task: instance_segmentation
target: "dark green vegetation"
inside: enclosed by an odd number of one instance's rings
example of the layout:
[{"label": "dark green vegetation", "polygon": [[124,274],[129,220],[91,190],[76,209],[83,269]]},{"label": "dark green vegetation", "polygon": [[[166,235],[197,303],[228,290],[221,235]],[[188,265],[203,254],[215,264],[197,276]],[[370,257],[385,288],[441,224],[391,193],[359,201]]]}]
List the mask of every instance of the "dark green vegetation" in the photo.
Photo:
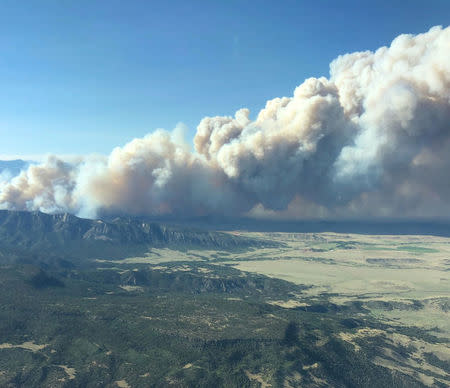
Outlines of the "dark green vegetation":
[{"label": "dark green vegetation", "polygon": [[[20,348],[0,349],[1,386],[47,386],[56,387],[115,386],[113,382],[124,380],[132,387],[161,386],[260,386],[258,382],[249,378],[246,372],[257,375],[276,386],[282,386],[284,381],[292,381],[292,385],[315,386],[322,380],[333,386],[397,386],[412,387],[420,385],[406,375],[393,374],[388,370],[369,363],[375,344],[367,343],[367,350],[355,352],[352,346],[331,334],[349,330],[345,319],[358,312],[354,305],[340,311],[330,311],[325,300],[322,310],[317,308],[312,311],[289,310],[263,303],[270,299],[302,290],[286,282],[257,276],[250,276],[222,267],[216,269],[203,265],[180,263],[163,269],[142,268],[137,270],[131,268],[120,274],[112,269],[96,270],[43,271],[31,266],[4,267],[1,272],[0,313],[1,342],[18,345],[31,341],[46,347],[36,351]],[[73,368],[75,377],[71,379],[60,365]],[[360,324],[371,325],[376,324],[363,318]]]},{"label": "dark green vegetation", "polygon": [[[392,333],[438,344],[443,340],[422,330],[382,323],[371,316],[361,303],[351,302],[341,305],[332,304],[326,295],[312,298],[304,296],[305,305],[289,309],[274,305],[273,301],[287,301],[307,291],[307,287],[260,275],[247,273],[219,264],[213,265],[203,260],[157,264],[128,264],[117,261],[99,262],[89,259],[90,239],[76,238],[82,254],[77,260],[75,246],[64,252],[65,244],[75,236],[84,236],[96,226],[95,221],[76,221],[70,216],[37,216],[25,214],[25,219],[14,224],[10,215],[2,218],[0,233],[5,237],[0,246],[0,387],[260,387],[270,383],[272,387],[423,387],[419,378],[379,365],[376,356],[406,366],[414,349],[390,340],[380,333]],[[185,231],[182,241],[176,239],[176,248],[184,249],[202,236],[206,244],[229,244],[229,250],[266,242],[213,233]],[[99,226],[106,236],[118,236],[110,245],[125,250],[140,230],[138,225],[122,221]],[[448,371],[448,366],[431,353],[425,353],[427,363]],[[174,243],[169,237],[166,241],[153,239],[160,246]],[[444,387],[444,383],[436,379],[433,386]],[[359,335],[362,329],[372,334],[365,336]],[[120,238],[121,230],[130,233]]]}]

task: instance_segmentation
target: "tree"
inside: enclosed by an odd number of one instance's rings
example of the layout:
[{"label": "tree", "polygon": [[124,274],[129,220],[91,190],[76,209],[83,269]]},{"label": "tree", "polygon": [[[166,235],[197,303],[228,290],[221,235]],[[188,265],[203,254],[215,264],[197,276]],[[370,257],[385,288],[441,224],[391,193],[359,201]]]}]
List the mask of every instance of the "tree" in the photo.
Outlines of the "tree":
[{"label": "tree", "polygon": [[285,344],[289,345],[293,345],[299,342],[299,327],[296,321],[290,321],[287,326],[285,330],[284,336],[284,340]]}]

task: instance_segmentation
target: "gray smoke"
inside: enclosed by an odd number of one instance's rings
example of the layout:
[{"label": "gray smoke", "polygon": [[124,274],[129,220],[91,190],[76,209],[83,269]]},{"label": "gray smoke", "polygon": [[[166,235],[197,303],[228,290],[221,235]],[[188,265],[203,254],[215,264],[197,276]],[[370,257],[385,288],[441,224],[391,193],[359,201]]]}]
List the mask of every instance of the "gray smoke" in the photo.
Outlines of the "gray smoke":
[{"label": "gray smoke", "polygon": [[48,212],[67,211],[86,216],[94,216],[105,211],[133,214],[171,214],[183,216],[217,214],[295,218],[299,217],[418,216],[450,216],[450,60],[450,28],[435,27],[426,33],[418,35],[400,35],[388,47],[340,56],[330,64],[330,78],[310,78],[295,89],[293,96],[270,100],[254,121],[250,120],[248,109],[241,109],[232,117],[206,117],[200,122],[194,139],[195,153],[181,139],[177,130],[171,133],[161,130],[114,149],[108,157],[97,156],[81,157],[69,162],[52,155],[43,163],[31,166],[13,179],[0,179],[0,208],[40,210]]}]

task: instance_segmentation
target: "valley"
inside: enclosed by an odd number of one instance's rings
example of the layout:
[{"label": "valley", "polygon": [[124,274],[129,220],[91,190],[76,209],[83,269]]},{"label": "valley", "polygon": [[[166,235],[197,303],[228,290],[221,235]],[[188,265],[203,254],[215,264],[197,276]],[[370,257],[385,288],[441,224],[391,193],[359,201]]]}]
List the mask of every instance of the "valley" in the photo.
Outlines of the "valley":
[{"label": "valley", "polygon": [[[95,239],[77,252],[74,246],[60,243],[65,238],[76,240],[66,230],[80,230],[77,217],[68,224],[58,218],[41,223],[38,212],[34,221],[35,235],[24,235],[4,222],[0,226],[4,238],[0,244],[0,385],[7,387],[199,387],[203,386],[276,387],[349,387],[399,387],[448,386],[450,380],[449,269],[450,238],[421,235],[372,235],[328,232],[310,233],[228,231],[224,232],[202,231],[177,227],[177,242],[150,242],[146,236],[129,244],[130,238],[109,241],[109,249],[117,249],[114,255],[96,254],[105,240]],[[7,219],[20,221],[21,214],[8,214]],[[131,227],[122,219],[121,231]],[[152,230],[164,230],[164,226],[154,225]],[[193,244],[201,239],[212,243]]]}]

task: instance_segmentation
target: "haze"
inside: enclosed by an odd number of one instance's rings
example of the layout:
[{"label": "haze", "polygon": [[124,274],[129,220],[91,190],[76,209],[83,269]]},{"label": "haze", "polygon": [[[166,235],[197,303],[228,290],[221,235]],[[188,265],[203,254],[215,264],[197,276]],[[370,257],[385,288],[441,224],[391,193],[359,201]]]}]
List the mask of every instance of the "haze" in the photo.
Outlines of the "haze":
[{"label": "haze", "polygon": [[[450,209],[450,188],[447,182],[447,172],[450,164],[449,153],[450,27],[417,25],[412,17],[398,18],[402,29],[381,43],[378,35],[386,37],[387,29],[375,30],[373,24],[363,26],[358,10],[340,32],[347,43],[335,47],[326,54],[327,44],[319,48],[337,23],[333,18],[338,11],[333,6],[323,11],[330,22],[320,24],[323,30],[316,34],[319,26],[306,23],[295,32],[300,40],[290,48],[283,46],[283,57],[275,60],[271,54],[279,51],[278,45],[259,29],[254,30],[258,41],[269,39],[264,52],[254,56],[253,44],[247,52],[241,46],[241,32],[247,39],[258,22],[251,18],[245,28],[242,14],[232,5],[202,10],[214,18],[197,28],[187,28],[186,39],[200,51],[196,65],[187,60],[185,69],[192,69],[195,78],[211,76],[228,82],[230,75],[239,80],[210,89],[199,82],[196,90],[184,79],[191,93],[182,93],[183,83],[168,80],[178,72],[161,63],[149,65],[141,82],[154,81],[161,73],[167,82],[167,92],[183,96],[183,101],[166,101],[160,91],[153,90],[153,105],[142,96],[142,111],[160,111],[174,123],[181,120],[184,111],[200,104],[204,111],[192,140],[190,127],[180,122],[170,131],[149,129],[147,134],[133,138],[144,124],[162,122],[158,118],[136,122],[135,105],[128,124],[118,126],[111,123],[123,120],[129,109],[109,106],[110,122],[99,120],[105,99],[90,99],[90,109],[99,106],[99,115],[69,115],[54,135],[53,130],[42,130],[47,120],[25,113],[26,104],[20,106],[25,117],[38,119],[7,130],[7,144],[14,145],[16,157],[40,160],[19,173],[4,172],[0,176],[0,208],[11,210],[38,210],[50,213],[68,212],[85,217],[96,217],[108,214],[192,216],[243,216],[288,219],[317,218],[448,218]],[[33,9],[51,23],[39,33],[45,38],[36,56],[27,49],[28,58],[42,59],[46,49],[55,56],[57,41],[48,36],[58,28],[73,44],[75,28],[87,25],[80,17],[86,12],[109,17],[107,26],[94,39],[100,46],[100,52],[108,47],[125,50],[124,43],[116,36],[105,37],[106,28],[126,17],[118,14],[119,5],[112,2],[112,8],[104,11],[95,6],[84,8],[52,8],[64,18],[71,9],[75,14],[67,27],[55,21],[46,8]],[[170,52],[168,47],[157,49],[154,38],[143,39],[153,33],[160,38],[159,44],[174,44],[173,49],[180,48],[166,28],[156,32],[152,23],[160,12],[167,14],[171,10],[140,4],[128,9],[143,31],[124,31],[124,39],[142,38],[132,48],[145,50],[147,43],[165,60],[184,54]],[[254,67],[248,77],[219,65],[215,74],[203,73],[205,62],[214,57],[209,69],[215,67],[223,54],[217,46],[213,49],[201,38],[213,27],[212,41],[217,43],[226,37],[230,39],[228,53],[241,68]],[[287,66],[286,58],[299,64],[298,76],[292,76],[289,88],[272,87],[285,76],[283,68],[266,69],[269,63],[279,62]],[[120,51],[129,71],[117,74],[114,83],[138,82],[132,73],[134,60],[147,61],[135,52]],[[239,14],[237,31],[227,33],[213,25],[217,18],[227,19],[233,9]],[[318,12],[310,7],[290,4],[278,11],[277,16],[293,12],[301,18]],[[77,74],[82,88],[87,87],[83,104],[92,85],[86,66]],[[443,20],[448,8],[438,2],[444,13],[436,14],[438,7],[428,12],[427,22]],[[298,21],[290,16],[286,27],[280,20],[272,29],[283,35]],[[15,86],[18,94],[23,81],[17,74],[6,83],[8,91]],[[73,48],[81,55],[94,52],[87,39],[85,48],[79,41]],[[55,105],[42,108],[42,114],[58,117],[62,111]],[[31,36],[38,22],[31,17],[29,26],[21,30],[22,37]],[[42,74],[31,68],[20,70],[40,84]],[[97,69],[101,83],[112,76],[111,68]],[[45,75],[53,86],[60,74],[47,70]],[[9,2],[8,11],[15,19],[21,15],[20,10]],[[382,21],[386,23],[402,10],[397,6]],[[68,84],[65,91],[81,98],[74,85]],[[115,89],[110,92],[125,99],[131,93]],[[52,143],[47,151],[59,149],[65,152],[43,153],[42,145]],[[10,46],[6,56],[15,61],[26,58],[11,53]],[[333,53],[329,74],[324,73],[329,53]],[[100,83],[95,90],[103,95],[109,91]],[[350,27],[362,28],[362,36],[355,36]],[[11,117],[15,104],[12,98],[6,120]],[[285,97],[298,79],[302,80],[289,97]],[[108,154],[103,153],[106,144],[113,144],[118,141]],[[263,93],[254,83],[254,76],[265,87]],[[246,15],[254,10],[247,5],[241,11]],[[91,123],[86,127],[79,121],[81,116]],[[88,63],[80,59],[87,66],[95,66],[99,58]],[[222,109],[211,106],[216,102],[224,103]],[[192,123],[194,118],[188,114],[185,122]],[[338,12],[343,12],[351,6],[349,2]],[[297,66],[290,66],[289,75],[296,71]],[[407,12],[419,12],[419,8],[411,7]],[[192,53],[186,48],[186,58],[192,58]],[[34,88],[30,95],[40,98]],[[270,94],[276,90],[281,93],[278,97]],[[140,9],[146,17],[135,15]],[[226,113],[239,106],[231,116]],[[284,35],[279,42],[289,42]],[[81,125],[74,132],[76,121]],[[309,77],[318,73],[326,76]]]}]

